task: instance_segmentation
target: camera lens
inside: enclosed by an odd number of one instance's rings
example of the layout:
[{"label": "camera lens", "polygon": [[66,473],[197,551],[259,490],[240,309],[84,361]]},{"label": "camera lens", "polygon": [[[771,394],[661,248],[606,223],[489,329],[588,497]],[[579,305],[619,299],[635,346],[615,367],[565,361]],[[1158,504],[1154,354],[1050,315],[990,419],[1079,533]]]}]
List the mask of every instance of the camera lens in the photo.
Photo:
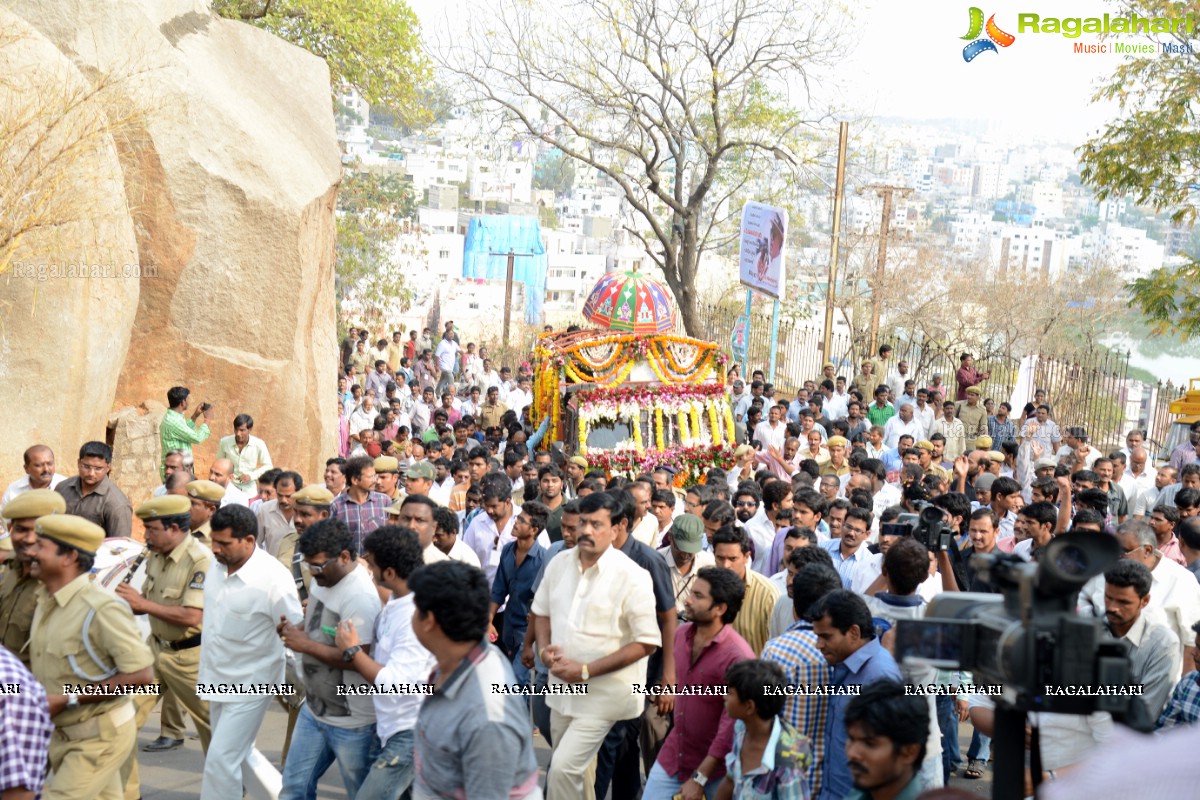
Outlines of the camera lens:
[{"label": "camera lens", "polygon": [[1072,576],[1081,576],[1085,574],[1088,568],[1088,560],[1084,550],[1076,545],[1069,545],[1057,551],[1054,561],[1056,567],[1064,574]]}]

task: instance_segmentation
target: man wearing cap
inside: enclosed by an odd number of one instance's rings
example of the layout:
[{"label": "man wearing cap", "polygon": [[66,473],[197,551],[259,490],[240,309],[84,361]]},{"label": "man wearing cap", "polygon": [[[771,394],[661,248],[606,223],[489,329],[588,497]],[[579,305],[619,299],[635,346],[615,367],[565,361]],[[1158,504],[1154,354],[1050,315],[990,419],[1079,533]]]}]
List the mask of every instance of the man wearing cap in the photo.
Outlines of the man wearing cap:
[{"label": "man wearing cap", "polygon": [[92,798],[118,800],[123,797],[120,769],[136,744],[135,705],[129,697],[106,694],[98,687],[142,686],[153,683],[153,654],[143,641],[128,605],[89,581],[95,554],[105,538],[105,529],[85,518],[67,514],[53,514],[36,520],[37,543],[31,551],[31,574],[43,584],[33,622],[29,648],[32,672],[46,689],[50,714],[57,728],[49,746],[50,775],[45,788],[45,798]]},{"label": "man wearing cap", "polygon": [[400,465],[397,458],[390,456],[381,456],[374,459],[374,465],[376,476],[375,491],[386,496],[391,504],[403,499],[405,493],[400,486]]},{"label": "man wearing cap", "polygon": [[[190,534],[191,504],[188,498],[170,494],[142,504],[135,513],[144,523],[146,547],[150,554],[146,561],[146,579],[141,592],[124,582],[116,587],[116,594],[128,603],[134,614],[148,614],[151,633],[147,643],[154,656],[154,673],[160,685],[168,689],[189,713],[198,732],[202,748],[206,753],[211,733],[208,704],[196,696],[204,599],[204,581],[213,560],[211,551]],[[122,769],[128,796],[134,796],[140,786],[136,748]],[[154,694],[135,698],[135,730],[145,724],[158,699]]]},{"label": "man wearing cap", "polygon": [[576,455],[568,459],[565,466],[566,481],[564,487],[564,493],[568,501],[576,498],[579,485],[581,484],[589,468],[587,460],[582,456]]},{"label": "man wearing cap", "polygon": [[27,490],[5,504],[0,512],[8,526],[9,536],[0,542],[0,549],[12,550],[14,555],[0,567],[0,643],[29,667],[28,641],[37,602],[36,590],[39,582],[31,575],[32,553],[37,544],[36,521],[39,517],[65,513],[66,505],[62,495],[48,488]]},{"label": "man wearing cap", "polygon": [[275,498],[262,503],[254,513],[256,518],[258,533],[256,540],[259,546],[272,555],[278,557],[281,542],[295,531],[293,498],[296,492],[304,488],[303,480],[298,473],[291,471],[283,471],[277,475],[274,484]]},{"label": "man wearing cap", "polygon": [[293,517],[293,530],[281,540],[275,557],[290,570],[299,592],[303,585],[306,592],[310,578],[306,570],[301,569],[302,559],[296,558],[296,549],[299,538],[310,526],[330,517],[330,507],[335,495],[327,489],[318,485],[309,485],[292,495]]},{"label": "man wearing cap", "polygon": [[185,490],[191,504],[190,528],[192,536],[211,549],[211,519],[219,508],[224,497],[224,489],[220,485],[208,480],[196,480],[186,484]]},{"label": "man wearing cap", "polygon": [[680,620],[684,619],[684,605],[699,570],[716,565],[714,556],[702,548],[706,539],[703,520],[695,515],[685,513],[676,518],[671,527],[672,537],[671,544],[658,549],[666,562],[670,573],[676,609]]},{"label": "man wearing cap", "polygon": [[850,469],[845,456],[848,443],[844,437],[836,436],[830,438],[827,442],[830,460],[820,468],[820,476],[828,475],[837,477],[842,480],[843,487],[850,473]]},{"label": "man wearing cap", "polygon": [[974,442],[979,436],[988,436],[988,418],[986,409],[980,404],[981,392],[979,386],[972,386],[966,389],[966,400],[956,403],[956,413],[958,418],[964,426],[964,434],[966,442]]},{"label": "man wearing cap", "polygon": [[77,465],[78,475],[62,482],[55,489],[66,499],[67,513],[80,516],[101,527],[109,538],[130,536],[132,525],[132,508],[129,500],[108,476],[111,470],[112,449],[103,442],[86,442],[80,449]]},{"label": "man wearing cap", "polygon": [[[428,497],[433,486],[437,471],[435,466],[427,460],[422,460],[411,465],[407,471],[406,478],[407,496],[419,495]],[[397,496],[390,496],[395,503],[404,500],[405,493]],[[379,468],[379,458],[376,462],[377,472]]]}]

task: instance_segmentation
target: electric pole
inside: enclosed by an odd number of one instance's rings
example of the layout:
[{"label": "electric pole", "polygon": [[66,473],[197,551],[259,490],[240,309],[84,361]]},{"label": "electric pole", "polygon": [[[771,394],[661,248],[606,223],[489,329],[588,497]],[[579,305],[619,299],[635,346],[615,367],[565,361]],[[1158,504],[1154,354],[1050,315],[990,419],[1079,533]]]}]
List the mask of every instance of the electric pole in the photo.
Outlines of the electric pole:
[{"label": "electric pole", "polygon": [[869,349],[870,357],[874,358],[876,354],[877,340],[881,314],[881,288],[884,280],[890,221],[893,209],[893,195],[898,192],[903,199],[913,193],[911,188],[886,185],[863,186],[863,190],[872,190],[883,199],[883,206],[875,276],[872,286],[872,316],[869,341]]}]

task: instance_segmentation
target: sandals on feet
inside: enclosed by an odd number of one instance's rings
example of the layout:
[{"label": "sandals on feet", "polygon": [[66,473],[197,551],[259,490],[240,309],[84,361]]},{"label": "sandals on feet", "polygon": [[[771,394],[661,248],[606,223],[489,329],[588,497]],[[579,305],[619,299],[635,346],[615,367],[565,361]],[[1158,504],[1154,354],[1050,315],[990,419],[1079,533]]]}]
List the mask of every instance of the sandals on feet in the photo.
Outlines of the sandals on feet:
[{"label": "sandals on feet", "polygon": [[967,768],[964,772],[963,777],[969,779],[978,779],[982,778],[986,766],[985,762],[979,759],[971,759]]}]

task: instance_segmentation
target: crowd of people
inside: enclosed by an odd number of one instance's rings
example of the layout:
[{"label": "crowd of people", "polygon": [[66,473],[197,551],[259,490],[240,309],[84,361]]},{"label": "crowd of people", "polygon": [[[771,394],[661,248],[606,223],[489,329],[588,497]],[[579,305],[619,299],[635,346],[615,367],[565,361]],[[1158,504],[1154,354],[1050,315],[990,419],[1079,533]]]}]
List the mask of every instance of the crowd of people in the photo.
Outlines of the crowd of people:
[{"label": "crowd of people", "polygon": [[[930,600],[944,591],[996,592],[974,555],[1004,553],[1036,562],[1054,537],[1073,530],[1117,538],[1124,557],[1081,591],[1077,606],[1130,648],[1137,718],[1165,738],[1200,719],[1200,425],[1157,471],[1139,430],[1105,454],[1078,425],[1060,424],[1044,391],[1019,412],[985,397],[987,375],[965,353],[952,389],[938,375],[922,382],[885,347],[850,376],[830,364],[785,399],[758,373],[728,380],[738,439],[732,468],[711,467],[698,484],[680,488],[670,466],[622,477],[591,468],[586,457],[539,446],[548,431],[529,424],[529,373],[494,368],[484,348],[461,347],[451,322],[435,344],[429,330],[376,340],[352,328],[341,350],[338,402],[339,448],[316,477],[276,466],[250,415],[236,414],[205,477],[196,476],[193,452],[218,423],[211,404],[192,407],[187,387],[170,388],[161,434],[163,484],[136,509],[110,478],[113,450],[100,441],[80,447],[74,477],[60,476],[52,449],[36,444],[24,452],[25,475],[3,494],[0,582],[0,686],[21,688],[0,693],[0,796],[138,798],[137,734],[161,702],[161,733],[145,750],[184,747],[186,713],[206,755],[198,794],[207,800],[254,796],[315,799],[319,780],[335,763],[350,798],[745,798],[885,799],[954,796],[949,777],[982,778],[988,768],[994,701],[969,675],[895,660],[895,625],[923,617]],[[1041,779],[1068,785],[1119,733],[1109,715],[1030,715],[1039,730]],[[131,537],[134,515],[142,521],[145,550],[123,579],[106,588],[91,575],[106,538]],[[949,551],[934,552],[888,523],[926,506],[938,510],[953,536]],[[287,708],[288,730],[280,769],[255,749],[255,738],[272,702]],[[539,737],[552,751],[543,777],[534,751]],[[971,745],[960,753],[960,725],[970,722]]]}]

